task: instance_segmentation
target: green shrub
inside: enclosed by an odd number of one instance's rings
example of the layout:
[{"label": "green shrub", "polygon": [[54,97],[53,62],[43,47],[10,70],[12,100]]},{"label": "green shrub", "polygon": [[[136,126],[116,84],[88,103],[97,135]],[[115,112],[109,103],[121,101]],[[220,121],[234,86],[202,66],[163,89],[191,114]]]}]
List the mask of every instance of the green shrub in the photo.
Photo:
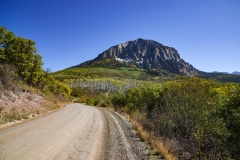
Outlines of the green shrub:
[{"label": "green shrub", "polygon": [[88,105],[92,105],[93,106],[95,102],[93,98],[87,98],[86,103]]},{"label": "green shrub", "polygon": [[110,99],[106,98],[104,98],[100,103],[100,107],[112,107],[112,104]]},{"label": "green shrub", "polygon": [[16,87],[18,82],[17,81],[17,77],[16,68],[14,66],[6,64],[2,65],[0,65],[0,88],[2,84],[3,88],[4,89],[14,90]]},{"label": "green shrub", "polygon": [[98,106],[99,105],[101,101],[100,98],[96,97],[95,99],[94,97],[94,106]]},{"label": "green shrub", "polygon": [[224,103],[219,111],[219,114],[221,118],[223,118],[227,128],[230,133],[230,135],[227,139],[227,146],[230,148],[227,148],[231,154],[231,157],[235,159],[237,159],[239,158],[240,150],[240,85],[239,87],[232,91],[226,99],[225,103]]},{"label": "green shrub", "polygon": [[87,99],[86,97],[79,97],[78,99],[73,102],[77,103],[86,103]]},{"label": "green shrub", "polygon": [[79,87],[77,88],[72,88],[72,92],[71,95],[75,97],[80,97],[86,94],[87,91],[85,91],[87,90]]},{"label": "green shrub", "polygon": [[114,94],[110,99],[111,99],[111,103],[112,103],[114,108],[116,109],[124,107],[126,104],[126,98],[124,94],[122,93],[116,93],[118,94]]},{"label": "green shrub", "polygon": [[88,98],[87,97],[86,104],[89,105],[96,106],[100,106],[101,99],[97,96],[96,97]]}]

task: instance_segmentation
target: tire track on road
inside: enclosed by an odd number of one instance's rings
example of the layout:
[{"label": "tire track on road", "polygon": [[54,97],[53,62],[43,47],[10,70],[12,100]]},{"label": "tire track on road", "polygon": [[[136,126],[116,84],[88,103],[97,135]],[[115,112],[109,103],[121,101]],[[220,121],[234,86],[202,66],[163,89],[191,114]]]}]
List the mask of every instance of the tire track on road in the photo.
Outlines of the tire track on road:
[{"label": "tire track on road", "polygon": [[54,159],[61,160],[69,159],[74,160],[128,160],[150,159],[145,149],[147,145],[136,136],[136,132],[132,128],[131,123],[127,121],[124,117],[116,113],[103,108],[89,106],[81,104],[71,104],[58,111],[40,118],[0,131],[0,159],[13,160],[50,160]]}]

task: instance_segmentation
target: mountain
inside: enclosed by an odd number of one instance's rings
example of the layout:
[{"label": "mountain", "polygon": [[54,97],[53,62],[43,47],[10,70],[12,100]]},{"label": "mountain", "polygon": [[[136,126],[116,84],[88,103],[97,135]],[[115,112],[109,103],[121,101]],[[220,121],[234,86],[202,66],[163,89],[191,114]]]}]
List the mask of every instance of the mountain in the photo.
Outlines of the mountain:
[{"label": "mountain", "polygon": [[129,64],[142,67],[149,70],[154,69],[161,70],[165,70],[171,73],[192,76],[198,74],[196,69],[191,65],[183,60],[180,56],[175,48],[162,45],[162,44],[152,40],[145,40],[140,38],[133,41],[129,41],[125,43],[116,45],[111,47],[107,50],[98,55],[95,59],[88,61],[71,68],[80,67],[86,67],[95,66],[101,62],[106,59],[115,59],[118,64]]},{"label": "mountain", "polygon": [[235,71],[231,73],[227,72],[222,72],[214,71],[211,73],[218,73],[225,74],[229,74],[240,75],[240,72],[236,71]]},{"label": "mountain", "polygon": [[240,75],[240,72],[236,71],[235,71],[231,74]]},{"label": "mountain", "polygon": [[211,73],[216,73],[227,74],[231,74],[227,72],[222,72],[214,71]]}]

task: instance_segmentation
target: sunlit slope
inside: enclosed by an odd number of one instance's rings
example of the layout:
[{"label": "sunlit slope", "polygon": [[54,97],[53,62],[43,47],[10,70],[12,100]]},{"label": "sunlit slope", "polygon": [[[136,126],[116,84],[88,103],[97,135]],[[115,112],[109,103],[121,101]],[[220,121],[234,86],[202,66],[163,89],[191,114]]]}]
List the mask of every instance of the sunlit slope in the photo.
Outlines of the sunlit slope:
[{"label": "sunlit slope", "polygon": [[117,69],[109,68],[93,68],[89,67],[91,68],[71,68],[59,71],[52,73],[53,76],[58,79],[63,81],[65,79],[82,79],[86,78],[88,79],[105,78],[124,79],[129,79],[148,80],[155,79],[165,76],[165,78],[169,77],[171,76],[166,73],[162,73],[157,71],[148,71],[143,69],[137,68],[130,68],[122,67]]}]

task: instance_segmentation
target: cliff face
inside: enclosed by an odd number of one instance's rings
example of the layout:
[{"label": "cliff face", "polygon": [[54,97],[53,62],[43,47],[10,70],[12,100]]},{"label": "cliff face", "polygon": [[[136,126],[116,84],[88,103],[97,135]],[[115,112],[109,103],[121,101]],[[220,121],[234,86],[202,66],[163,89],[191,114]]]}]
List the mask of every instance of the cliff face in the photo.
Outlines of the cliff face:
[{"label": "cliff face", "polygon": [[176,49],[169,47],[163,45],[155,41],[151,40],[146,40],[142,39],[138,39],[133,41],[129,41],[123,44],[119,44],[110,48],[102,53],[98,55],[99,56],[90,62],[101,60],[105,58],[114,58],[119,61],[128,63],[133,62],[133,63],[137,63],[146,69],[154,69],[152,68],[166,70],[172,73],[187,75],[195,75],[197,74],[197,70],[191,65],[183,60],[178,53]]}]

